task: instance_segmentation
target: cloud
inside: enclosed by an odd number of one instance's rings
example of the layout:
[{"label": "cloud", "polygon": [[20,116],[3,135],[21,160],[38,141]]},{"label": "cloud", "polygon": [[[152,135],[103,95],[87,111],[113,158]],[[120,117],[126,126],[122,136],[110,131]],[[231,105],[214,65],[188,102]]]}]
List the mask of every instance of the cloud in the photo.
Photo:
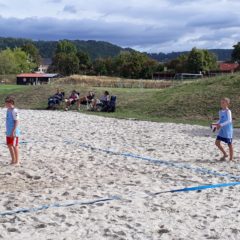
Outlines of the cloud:
[{"label": "cloud", "polygon": [[7,8],[7,5],[3,3],[0,3],[0,8]]},{"label": "cloud", "polygon": [[[99,20],[84,19],[80,20],[61,20],[54,18],[28,18],[24,19],[10,18],[0,18],[0,32],[5,32],[5,36],[15,36],[20,37],[20,36],[29,38],[54,40],[66,38],[73,39],[92,39],[108,41],[122,45],[131,46],[136,44],[143,45],[147,43],[150,44],[165,42],[173,38],[178,38],[181,34],[181,29],[175,29],[175,31],[170,31],[149,25],[149,26],[132,23],[112,22],[108,22],[103,19]],[[7,27],[10,25],[12,26],[11,28]]]},{"label": "cloud", "polygon": [[[21,12],[21,16],[12,10],[7,9],[0,19],[0,31],[3,36],[22,37],[49,40],[56,40],[65,38],[70,39],[96,40],[107,41],[126,47],[132,47],[141,50],[155,52],[162,51],[167,52],[171,51],[188,50],[195,46],[206,48],[228,48],[240,40],[240,1],[236,0],[156,0],[130,0],[126,1],[118,0],[114,1],[106,0],[88,0],[87,3],[83,0],[40,0],[29,7],[33,11]],[[49,1],[56,4],[42,4],[42,1]],[[12,0],[18,4],[17,0]],[[16,5],[11,5],[14,9]],[[25,2],[28,0],[21,0]]]},{"label": "cloud", "polygon": [[75,6],[71,5],[66,5],[63,10],[63,12],[72,13],[73,14],[77,13],[77,10]]},{"label": "cloud", "polygon": [[60,3],[63,1],[61,0],[47,0],[48,3],[57,3],[55,4]]},{"label": "cloud", "polygon": [[205,16],[198,16],[192,19],[191,22],[188,23],[187,26],[199,28],[197,27],[205,27],[213,29],[225,28],[236,27],[240,26],[240,19],[239,15],[231,14],[232,15],[227,14],[223,14],[220,16],[217,15],[213,13],[210,19],[204,15]]}]

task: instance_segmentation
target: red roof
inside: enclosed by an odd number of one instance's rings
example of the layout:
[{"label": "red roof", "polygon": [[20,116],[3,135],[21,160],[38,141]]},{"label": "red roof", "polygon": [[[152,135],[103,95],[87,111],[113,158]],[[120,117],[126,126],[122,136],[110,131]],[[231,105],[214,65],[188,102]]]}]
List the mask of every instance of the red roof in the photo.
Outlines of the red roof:
[{"label": "red roof", "polygon": [[42,78],[40,77],[47,78],[52,78],[57,77],[60,75],[56,73],[23,73],[18,75],[17,76],[17,77],[28,78]]},{"label": "red roof", "polygon": [[44,74],[36,73],[23,73],[16,76],[18,77],[22,77],[31,78],[44,77]]},{"label": "red roof", "polygon": [[222,71],[232,71],[236,70],[239,66],[239,64],[237,63],[220,63],[219,65],[219,69]]}]

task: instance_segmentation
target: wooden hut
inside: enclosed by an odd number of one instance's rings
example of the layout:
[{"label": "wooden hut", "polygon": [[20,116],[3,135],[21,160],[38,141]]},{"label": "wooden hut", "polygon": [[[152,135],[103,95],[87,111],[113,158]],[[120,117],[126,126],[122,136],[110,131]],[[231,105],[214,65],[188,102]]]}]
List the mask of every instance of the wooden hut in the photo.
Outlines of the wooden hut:
[{"label": "wooden hut", "polygon": [[50,83],[53,78],[58,78],[59,76],[59,74],[54,74],[36,73],[24,73],[17,75],[17,85],[37,85],[46,84]]}]

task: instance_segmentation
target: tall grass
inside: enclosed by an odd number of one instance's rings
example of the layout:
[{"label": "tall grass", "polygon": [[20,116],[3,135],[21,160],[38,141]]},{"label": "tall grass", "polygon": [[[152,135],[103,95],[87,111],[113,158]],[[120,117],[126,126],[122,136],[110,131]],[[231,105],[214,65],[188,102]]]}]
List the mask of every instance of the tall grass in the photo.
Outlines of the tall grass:
[{"label": "tall grass", "polygon": [[169,81],[152,80],[132,79],[127,79],[114,77],[98,76],[73,75],[71,76],[55,80],[55,83],[60,84],[73,84],[80,85],[83,87],[89,87],[87,86],[96,87],[101,87],[120,88],[154,88],[161,89],[171,87],[173,84],[173,82]]}]

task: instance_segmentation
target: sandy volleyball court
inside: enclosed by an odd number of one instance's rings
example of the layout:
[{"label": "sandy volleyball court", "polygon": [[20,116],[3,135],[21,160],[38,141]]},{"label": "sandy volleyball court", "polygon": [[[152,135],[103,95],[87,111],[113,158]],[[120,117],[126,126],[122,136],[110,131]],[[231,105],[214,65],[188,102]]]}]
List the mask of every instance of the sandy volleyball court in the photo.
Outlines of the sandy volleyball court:
[{"label": "sandy volleyball court", "polygon": [[[217,162],[220,156],[214,146],[214,136],[208,128],[196,126],[111,119],[81,114],[76,112],[58,112],[21,110],[21,127],[22,133],[20,149],[22,164],[21,168],[9,166],[10,158],[6,147],[4,133],[5,126],[4,119],[1,120],[0,171],[0,214],[5,211],[23,208],[33,208],[48,204],[58,203],[62,204],[77,201],[88,201],[116,197],[120,199],[88,205],[75,205],[68,207],[52,208],[38,212],[22,213],[10,216],[0,216],[0,239],[89,239],[93,240],[110,239],[114,240],[133,239],[180,239],[240,239],[240,186],[191,192],[167,193],[152,197],[152,193],[187,187],[236,181],[240,181],[240,177],[232,178],[230,176],[240,176],[240,163]],[[234,145],[238,156],[240,147],[239,134],[236,130]],[[208,173],[198,170],[202,168],[213,171]],[[146,159],[163,160],[163,162],[153,161],[146,161]],[[227,173],[226,177],[215,174],[216,173]],[[5,116],[5,110],[1,110],[1,116]]]}]

